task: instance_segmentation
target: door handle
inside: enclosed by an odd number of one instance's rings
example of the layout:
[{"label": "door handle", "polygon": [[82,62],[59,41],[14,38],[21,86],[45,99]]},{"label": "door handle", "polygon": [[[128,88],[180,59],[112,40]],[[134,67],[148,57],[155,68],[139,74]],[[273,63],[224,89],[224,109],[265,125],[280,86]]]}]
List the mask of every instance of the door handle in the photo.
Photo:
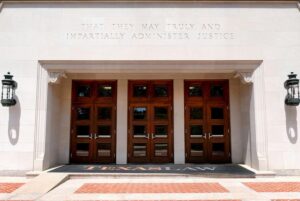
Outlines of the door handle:
[{"label": "door handle", "polygon": [[93,139],[93,133],[90,133],[89,138],[92,139]]},{"label": "door handle", "polygon": [[212,138],[211,137],[211,133],[208,133],[208,139]]},{"label": "door handle", "polygon": [[205,136],[208,134],[204,133],[203,138],[204,139],[206,140],[207,137]]},{"label": "door handle", "polygon": [[154,133],[151,133],[151,138],[153,139],[157,138],[154,136]]},{"label": "door handle", "polygon": [[150,134],[148,132],[146,136],[145,134],[145,138],[148,139],[150,138]]},{"label": "door handle", "polygon": [[98,138],[97,133],[94,133],[94,139],[98,139],[99,137]]}]

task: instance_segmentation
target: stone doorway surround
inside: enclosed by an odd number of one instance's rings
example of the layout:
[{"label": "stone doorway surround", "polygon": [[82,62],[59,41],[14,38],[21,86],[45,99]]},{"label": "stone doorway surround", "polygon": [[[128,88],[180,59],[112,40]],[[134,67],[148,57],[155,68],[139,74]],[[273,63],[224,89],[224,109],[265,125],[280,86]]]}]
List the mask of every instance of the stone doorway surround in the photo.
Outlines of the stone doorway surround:
[{"label": "stone doorway surround", "polygon": [[[184,113],[184,84],[185,74],[224,74],[240,79],[243,84],[245,84],[249,99],[249,124],[247,132],[249,136],[250,156],[250,160],[245,163],[255,169],[260,170],[268,170],[267,143],[267,137],[265,129],[265,105],[263,60],[200,60],[160,61],[83,61],[51,60],[40,60],[38,63],[37,88],[36,115],[35,131],[34,164],[34,171],[39,171],[47,169],[56,164],[48,158],[49,151],[47,145],[51,139],[51,133],[48,128],[50,126],[49,119],[48,99],[52,97],[49,93],[49,87],[59,84],[61,79],[65,78],[69,74],[78,74],[97,73],[110,76],[119,75],[117,86],[118,89],[117,112],[117,164],[126,164],[127,152],[127,88],[128,78],[122,74],[132,74],[134,78],[137,74],[150,75],[149,77],[159,75],[159,79],[169,79],[174,75],[182,75],[174,79],[174,123],[174,149],[174,164],[184,164],[185,157],[184,146],[184,115],[179,115]],[[236,118],[232,118],[232,111],[230,111],[231,127],[233,126]],[[232,92],[230,83],[230,95]],[[232,99],[229,104],[232,105]]]}]

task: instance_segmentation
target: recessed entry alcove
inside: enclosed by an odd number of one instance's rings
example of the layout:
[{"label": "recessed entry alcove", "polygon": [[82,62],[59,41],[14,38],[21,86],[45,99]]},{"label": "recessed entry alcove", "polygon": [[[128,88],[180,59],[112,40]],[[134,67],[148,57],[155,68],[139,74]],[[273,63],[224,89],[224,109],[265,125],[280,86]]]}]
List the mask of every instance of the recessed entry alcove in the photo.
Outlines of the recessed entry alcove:
[{"label": "recessed entry alcove", "polygon": [[172,109],[171,121],[172,129],[172,156],[171,162],[177,164],[186,164],[185,137],[185,82],[193,80],[222,80],[228,82],[228,117],[228,131],[230,135],[229,145],[230,163],[246,164],[254,168],[262,170],[267,168],[266,140],[264,118],[263,70],[263,64],[261,60],[230,60],[188,61],[47,61],[39,61],[37,99],[35,141],[34,170],[44,170],[57,165],[70,163],[71,145],[71,137],[72,81],[79,80],[102,81],[107,80],[114,81],[116,85],[115,140],[115,164],[128,164],[128,152],[129,138],[127,137],[129,112],[128,107],[128,97],[129,83],[135,80],[149,81],[154,80],[158,81],[168,80],[172,85],[172,100],[169,105]]}]

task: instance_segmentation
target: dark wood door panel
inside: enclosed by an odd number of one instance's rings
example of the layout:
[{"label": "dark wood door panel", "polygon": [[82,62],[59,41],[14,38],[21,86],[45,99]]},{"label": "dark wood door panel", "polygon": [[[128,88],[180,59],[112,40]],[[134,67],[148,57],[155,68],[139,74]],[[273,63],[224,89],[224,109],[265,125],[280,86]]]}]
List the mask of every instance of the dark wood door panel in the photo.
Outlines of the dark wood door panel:
[{"label": "dark wood door panel", "polygon": [[128,104],[129,111],[128,118],[128,163],[168,163],[173,161],[173,114],[172,110],[173,92],[173,82],[169,80],[149,81],[129,81]]},{"label": "dark wood door panel", "polygon": [[71,148],[70,161],[73,163],[115,163],[116,143],[116,81],[73,81],[72,90],[72,103],[71,126]]},{"label": "dark wood door panel", "polygon": [[230,162],[230,141],[229,118],[229,100],[228,81],[224,80],[190,80],[185,82],[185,128],[186,162],[197,163],[219,163]]}]

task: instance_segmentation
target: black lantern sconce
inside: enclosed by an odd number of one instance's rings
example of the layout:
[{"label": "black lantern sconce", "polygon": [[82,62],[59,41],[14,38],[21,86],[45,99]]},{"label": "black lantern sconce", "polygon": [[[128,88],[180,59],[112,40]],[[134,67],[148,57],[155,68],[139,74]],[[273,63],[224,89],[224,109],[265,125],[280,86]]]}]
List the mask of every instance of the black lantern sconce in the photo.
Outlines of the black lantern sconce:
[{"label": "black lantern sconce", "polygon": [[285,81],[284,86],[287,90],[287,94],[285,100],[285,104],[287,105],[294,106],[298,106],[300,102],[299,82],[299,79],[297,79],[297,74],[294,74],[292,71],[291,74],[288,75],[289,79]]},{"label": "black lantern sconce", "polygon": [[13,80],[13,75],[9,74],[11,73],[9,71],[5,76],[4,74],[4,78],[2,81],[2,87],[1,100],[1,104],[4,106],[12,106],[16,105],[15,92],[16,87],[17,89],[17,82]]}]

